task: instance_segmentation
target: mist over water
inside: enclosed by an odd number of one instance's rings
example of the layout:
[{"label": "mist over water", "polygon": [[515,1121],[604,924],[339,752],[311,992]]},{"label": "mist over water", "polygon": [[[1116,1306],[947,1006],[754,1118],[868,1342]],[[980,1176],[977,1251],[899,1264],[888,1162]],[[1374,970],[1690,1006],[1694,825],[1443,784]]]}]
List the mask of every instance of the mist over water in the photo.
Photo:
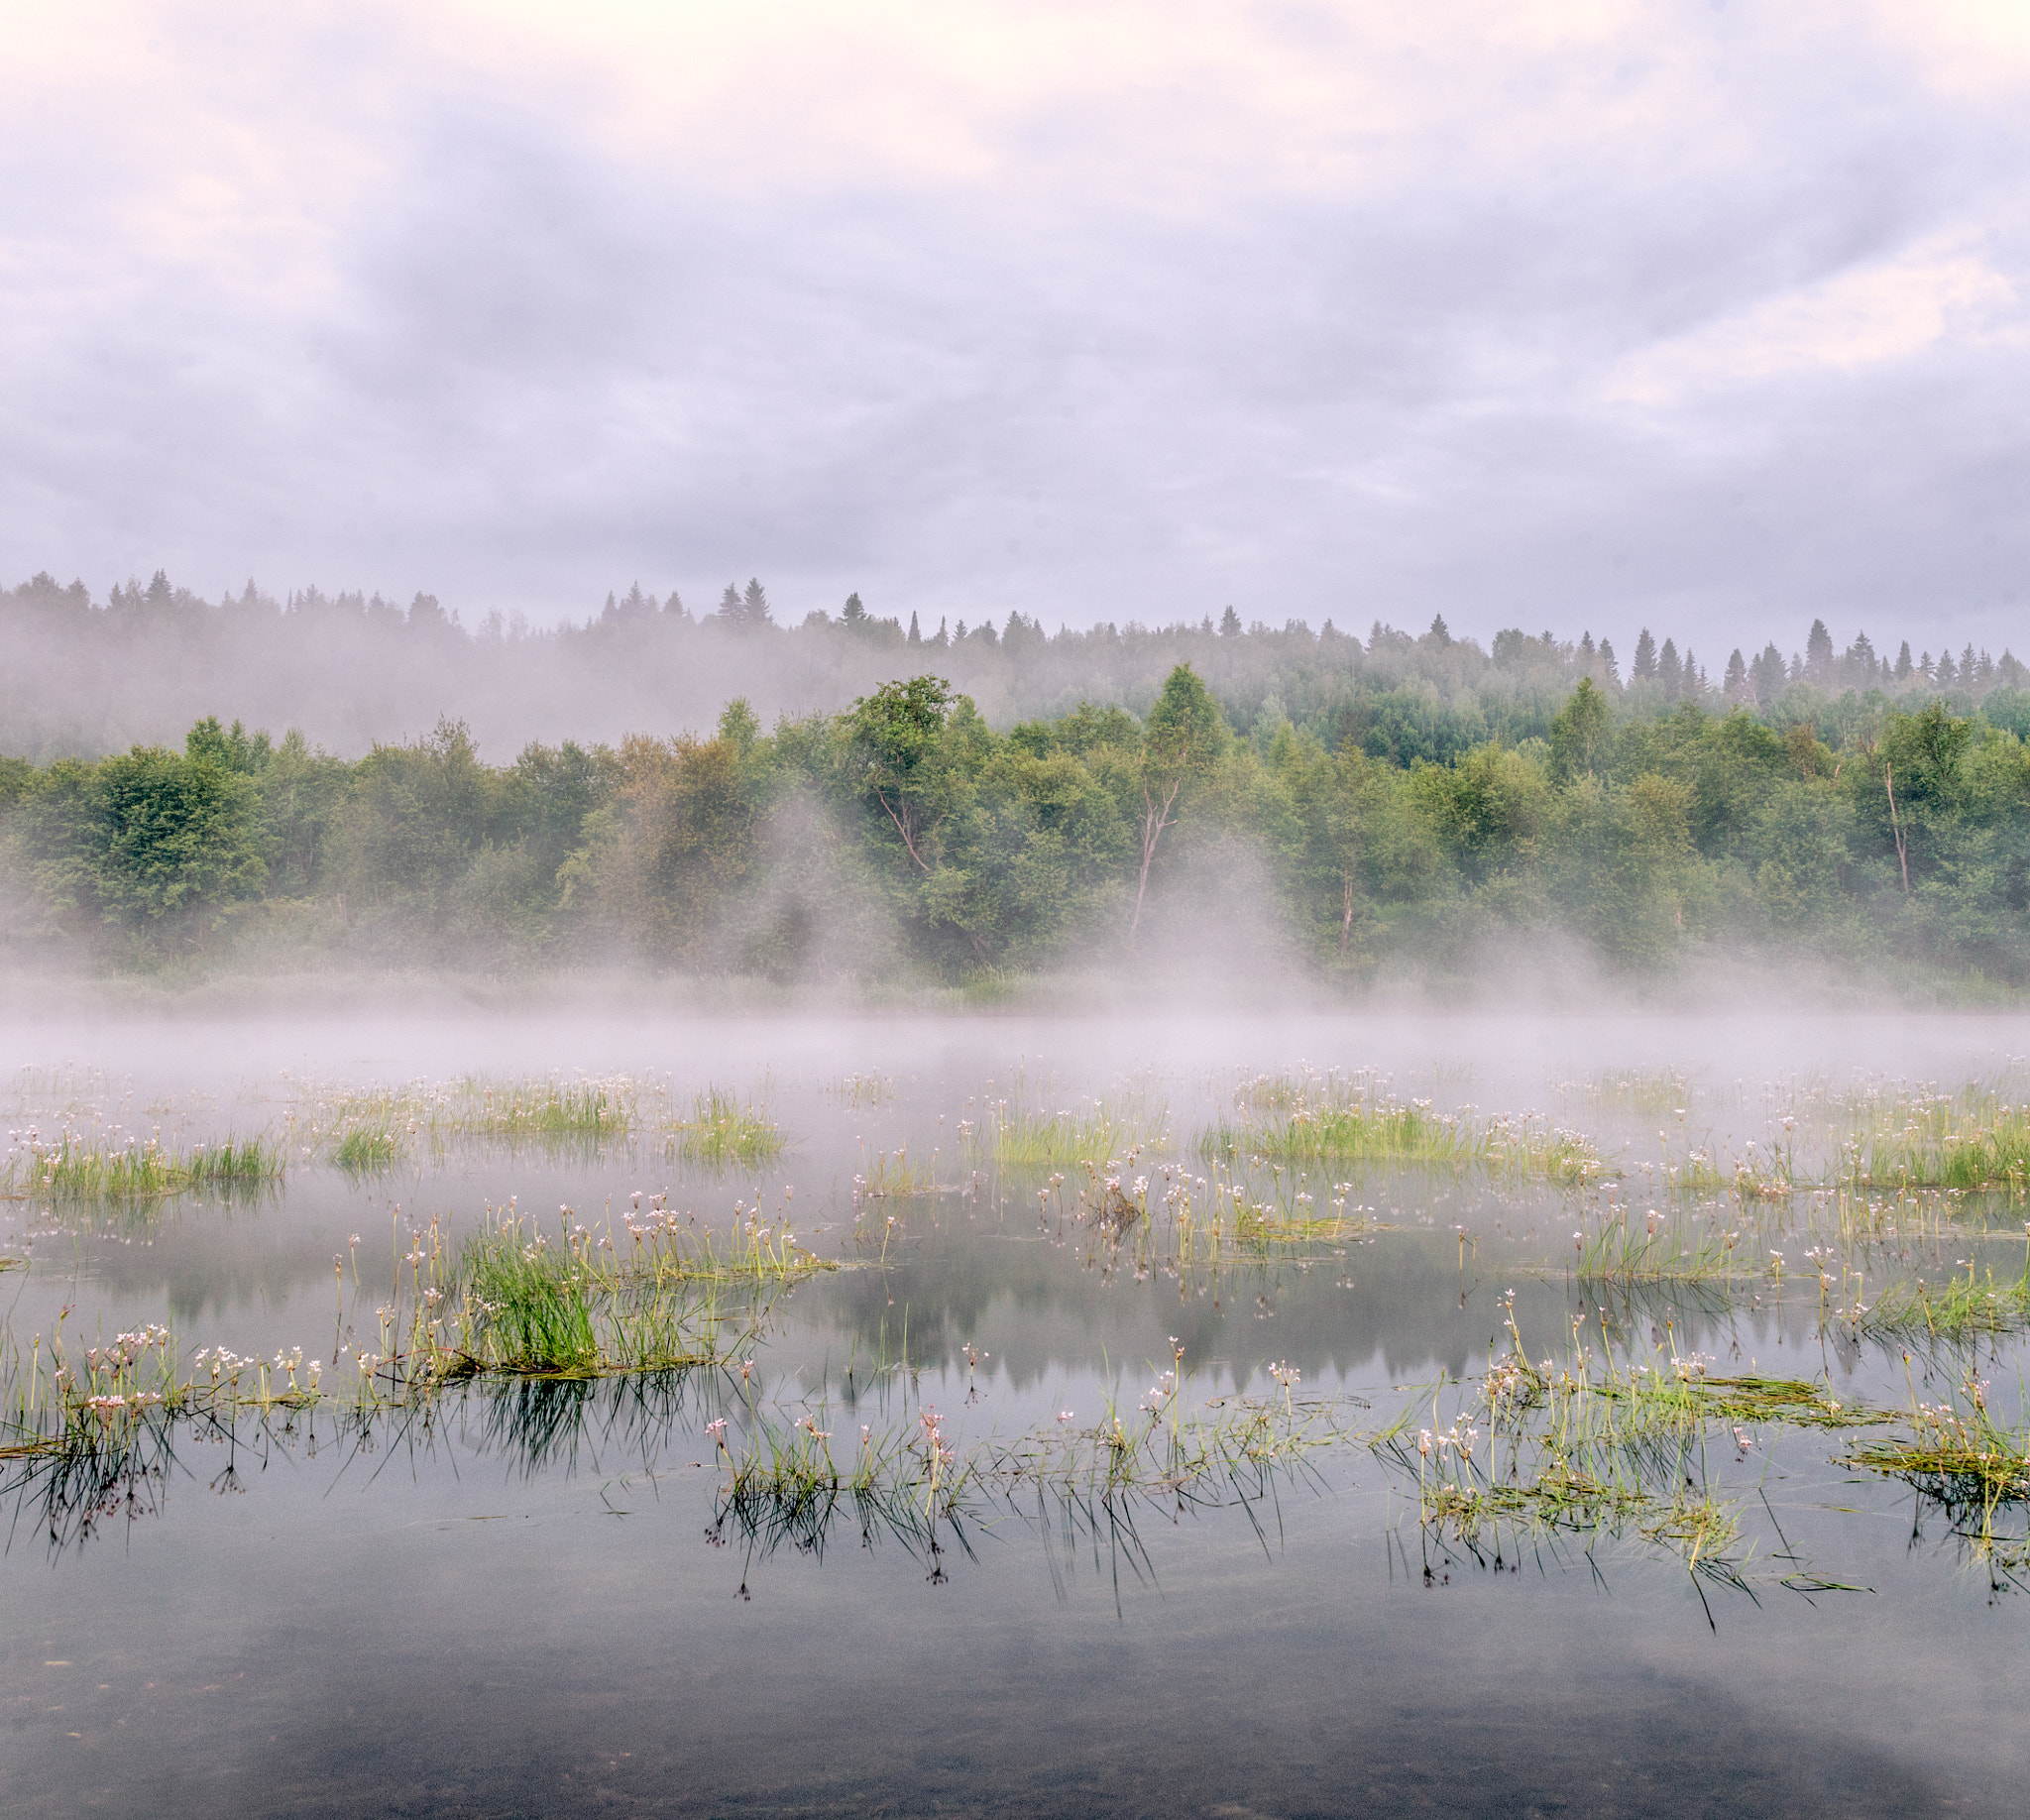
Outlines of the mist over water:
[{"label": "mist over water", "polygon": [[[0,1031],[11,1129],[121,1130],[180,1149],[285,1129],[291,1160],[273,1184],[97,1202],[27,1192],[0,1220],[11,1360],[63,1325],[81,1346],[159,1322],[182,1352],[325,1359],[324,1402],[181,1430],[153,1472],[86,1514],[27,1455],[11,1459],[4,1676],[14,1713],[12,1790],[24,1813],[146,1799],[154,1811],[922,1811],[1285,1814],[1431,1805],[1448,1812],[2006,1813],[2021,1779],[2022,1607],[2006,1538],[1987,1556],[1907,1487],[1842,1462],[1872,1431],[1709,1424],[1688,1463],[1746,1528],[1715,1577],[1640,1527],[1455,1531],[1418,1513],[1416,1427],[1446,1428],[1520,1331],[1529,1355],[1603,1354],[1818,1386],[1841,1405],[1908,1409],[1904,1339],[1877,1339],[1810,1275],[1805,1240],[1872,1219],[1876,1238],[1842,1253],[1871,1273],[1953,1275],[1973,1245],[2004,1284],[2021,1265],[2020,1198],[1823,1193],[1763,1203],[1725,1187],[1673,1200],[1668,1172],[1696,1154],[1735,1163],[1791,1149],[1799,1180],[1837,1169],[1842,1134],[1927,1081],[2018,1092],[2030,1022],[2011,1016],[1295,1014],[1187,1009],[1176,997],[1105,1015],[682,1014],[643,1005],[13,1016]],[[419,1231],[441,1224],[455,1250],[507,1205],[554,1238],[575,1220],[620,1242],[656,1200],[731,1241],[759,1216],[839,1268],[798,1279],[725,1365],[651,1378],[477,1378],[358,1421],[344,1386]],[[995,1478],[927,1524],[921,1497],[748,1523],[729,1500],[734,1459],[807,1422],[834,1448],[936,1422],[963,1459],[1163,1417],[1173,1353],[1188,1421],[1252,1409],[1333,1410],[1349,1437],[1264,1475],[1104,1494]],[[1204,1136],[1328,1081],[1463,1130],[1504,1115],[1586,1136],[1603,1168],[1565,1187],[1475,1165],[1259,1163]],[[407,1089],[421,1118],[460,1082],[630,1082],[635,1123],[605,1138],[419,1137],[386,1165],[350,1171],[321,1160],[359,1095]],[[1791,1257],[1711,1280],[1580,1279],[1572,1239],[1639,1227],[1655,1201],[1685,1234],[1740,1230]],[[1189,1265],[1166,1188],[1231,1175],[1274,1220],[1333,1211],[1317,1230]],[[1094,1169],[1150,1179],[1147,1215],[1118,1231],[1095,1213],[1099,1175],[1013,1156],[1018,1114],[1067,1124],[1106,1114],[1130,1147]],[[657,1132],[711,1086],[765,1111],[789,1145],[762,1164],[686,1164]],[[1976,1373],[1998,1422],[2022,1423],[2017,1336],[1917,1350],[1916,1394],[1951,1399]],[[902,1157],[920,1164],[919,1193],[874,1192]],[[1409,1461],[1369,1438],[1405,1421]]]},{"label": "mist over water", "polygon": [[2030,23],[1991,2],[1150,7],[318,4],[285,9],[86,0],[10,13],[0,175],[0,1702],[5,1814],[1308,1816],[2016,1816],[2030,1774],[2030,796],[2024,495]]}]

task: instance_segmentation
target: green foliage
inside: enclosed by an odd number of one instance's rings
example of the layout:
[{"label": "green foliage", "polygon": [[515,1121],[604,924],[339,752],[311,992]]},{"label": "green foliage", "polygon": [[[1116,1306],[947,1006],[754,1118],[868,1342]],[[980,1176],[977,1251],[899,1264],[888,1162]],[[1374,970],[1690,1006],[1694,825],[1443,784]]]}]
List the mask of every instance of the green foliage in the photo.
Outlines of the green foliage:
[{"label": "green foliage", "polygon": [[1604,693],[1589,676],[1581,679],[1571,698],[1552,720],[1549,736],[1552,777],[1565,784],[1580,776],[1590,775],[1609,754],[1612,726],[1612,709]]},{"label": "green foliage", "polygon": [[248,777],[224,767],[208,751],[179,755],[162,747],[139,747],[91,765],[59,760],[24,791],[17,812],[33,884],[50,909],[134,930],[188,938],[206,933],[233,903],[259,892],[266,880],[258,797]]},{"label": "green foliage", "polygon": [[[1240,737],[1194,667],[1176,664],[1140,719],[1119,704],[1087,702],[1000,734],[940,676],[885,681],[842,715],[782,719],[767,733],[744,700],[727,706],[714,736],[526,747],[508,766],[489,766],[457,724],[351,763],[210,718],[191,729],[180,753],[150,746],[99,760],[0,766],[0,845],[48,930],[115,941],[112,953],[188,949],[243,930],[292,930],[298,944],[370,955],[535,963],[596,948],[686,970],[866,979],[914,968],[964,981],[1116,954],[1133,941],[1151,897],[1215,887],[1326,971],[1352,978],[1470,969],[1508,941],[1562,935],[1634,980],[1661,979],[1712,944],[1816,962],[1832,973],[1931,992],[1955,974],[1978,991],[2030,979],[2030,747],[1995,721],[1930,702],[1829,697],[1804,683],[1783,691],[1779,728],[1740,707],[1724,715],[1583,678],[1561,704],[1441,756],[1380,757],[1351,721],[1335,744],[1320,734],[1320,705],[1265,690]],[[1525,640],[1506,673],[1545,691],[1558,671],[1538,640]],[[1414,647],[1432,664],[1465,661],[1430,635]]]}]

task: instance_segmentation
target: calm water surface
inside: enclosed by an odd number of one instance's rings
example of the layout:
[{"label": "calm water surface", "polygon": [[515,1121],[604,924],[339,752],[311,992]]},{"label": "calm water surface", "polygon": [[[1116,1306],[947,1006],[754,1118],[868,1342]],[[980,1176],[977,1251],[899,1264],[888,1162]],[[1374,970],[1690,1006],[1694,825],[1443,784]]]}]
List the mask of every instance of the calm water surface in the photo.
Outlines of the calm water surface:
[{"label": "calm water surface", "polygon": [[[1874,1074],[1958,1082],[1994,1077],[2030,1048],[2022,1020],[647,1020],[553,1017],[20,1025],[0,1033],[15,1127],[63,1115],[198,1137],[274,1128],[340,1084],[626,1072],[687,1097],[710,1082],[764,1099],[792,1146],[762,1173],[682,1168],[649,1143],[567,1148],[463,1144],[367,1178],[300,1163],[273,1194],[137,1208],[7,1202],[0,1252],[33,1260],[0,1278],[15,1346],[64,1325],[80,1342],[158,1321],[183,1346],[331,1356],[374,1307],[333,1258],[371,1278],[433,1215],[469,1231],[494,1207],[603,1221],[659,1193],[723,1230],[753,1206],[792,1216],[800,1243],[860,1267],[810,1280],[773,1306],[750,1372],[571,1387],[476,1384],[365,1431],[327,1411],[208,1438],[184,1432],[161,1481],[91,1518],[17,1480],[0,1576],[9,1812],[371,1813],[1869,1814],[2020,1812],[2030,1755],[2026,1604],[1908,1491],[1840,1465],[1842,1434],[1765,1426],[1711,1461],[1753,1545],[1726,1583],[1641,1538],[1513,1537],[1477,1553],[1419,1525],[1416,1479],[1358,1439],[1192,1504],[1160,1495],[1072,1502],[1003,1486],[931,1531],[840,1516],[785,1536],[729,1520],[709,1419],[811,1418],[844,1437],[939,1418],[966,1445],[1137,1410],[1179,1344],[1193,1404],[1280,1396],[1274,1363],[1367,1433],[1484,1374],[1512,1315],[1531,1351],[1564,1352],[1574,1319],[1736,1371],[1824,1380],[1843,1399],[1904,1405],[1921,1373],[1976,1368],[2005,1417],[2018,1411],[2020,1348],[1915,1362],[1820,1319],[1817,1290],[1703,1285],[1598,1301],[1562,1262],[1598,1201],[1465,1173],[1341,1170],[1345,1196],[1380,1228],[1192,1275],[1106,1243],[1048,1170],[995,1169],[964,1142],[992,1102],[1074,1110],[1099,1095],[1168,1113],[1170,1137],[1129,1168],[1207,1171],[1194,1137],[1260,1072],[1380,1069],[1394,1094],[1481,1112],[1535,1110],[1596,1136],[1639,1199],[1660,1124],[1646,1081],[1682,1076],[1688,1119],[1718,1144],[1772,1140],[1780,1108]],[[905,1146],[949,1193],[856,1204],[870,1157]]]}]

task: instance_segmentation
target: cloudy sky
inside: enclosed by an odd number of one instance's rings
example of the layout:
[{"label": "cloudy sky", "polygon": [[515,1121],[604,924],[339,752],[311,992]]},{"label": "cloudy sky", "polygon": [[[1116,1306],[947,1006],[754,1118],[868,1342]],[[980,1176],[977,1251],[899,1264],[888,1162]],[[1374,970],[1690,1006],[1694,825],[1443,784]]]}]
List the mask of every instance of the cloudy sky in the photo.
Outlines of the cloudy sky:
[{"label": "cloudy sky", "polygon": [[2030,645],[2030,6],[1946,0],[1230,3],[820,3],[62,5],[11,0],[0,132],[0,580],[46,568],[93,588],[161,566],[191,587],[428,589],[466,613],[579,614],[630,580],[708,606],[728,579],[761,575],[786,618],[859,590],[876,612],[1164,621],[1236,606],[1246,619],[1422,626],[1673,633],[1708,651],[1828,620],[1836,634]]}]

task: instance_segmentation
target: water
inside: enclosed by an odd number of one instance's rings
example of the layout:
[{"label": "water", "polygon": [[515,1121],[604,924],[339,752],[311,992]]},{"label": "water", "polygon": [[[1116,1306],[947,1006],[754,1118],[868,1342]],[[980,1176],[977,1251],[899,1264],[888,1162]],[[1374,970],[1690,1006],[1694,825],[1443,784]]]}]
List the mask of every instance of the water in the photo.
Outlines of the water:
[{"label": "water", "polygon": [[[644,1146],[461,1145],[369,1179],[298,1165],[273,1195],[187,1197],[152,1215],[9,1202],[8,1332],[100,1335],[162,1321],[184,1346],[330,1356],[370,1319],[394,1251],[433,1214],[469,1230],[493,1204],[599,1221],[659,1191],[726,1230],[736,1205],[792,1211],[800,1243],[863,1267],[808,1280],[773,1308],[750,1372],[582,1387],[472,1384],[361,1431],[331,1408],[208,1437],[183,1428],[165,1476],[91,1522],[26,1494],[10,1506],[0,1659],[9,1811],[421,1813],[1848,1814],[2018,1811],[2025,1768],[2025,1606],[1907,1489],[1838,1463],[1853,1434],[1757,1424],[1745,1450],[1717,1437],[1706,1462],[1754,1542],[1734,1582],[1694,1574],[1667,1545],[1513,1534],[1478,1555],[1419,1524],[1416,1481],[1357,1438],[1261,1476],[1110,1500],[988,1484],[954,1523],[867,1525],[846,1501],[829,1525],[770,1539],[729,1516],[710,1418],[813,1419],[840,1444],[937,1413],[959,1447],[1140,1413],[1178,1338],[1190,1404],[1276,1399],[1275,1363],[1366,1434],[1483,1374],[1512,1314],[1534,1356],[1603,1314],[1562,1268],[1563,1247],[1600,1202],[1464,1174],[1344,1169],[1350,1201],[1390,1227],[1190,1276],[1098,1236],[1067,1185],[1040,1217],[1042,1171],[996,1170],[962,1152],[959,1127],[998,1097],[1069,1108],[1097,1093],[1163,1105],[1187,1137],[1257,1070],[1381,1067],[1402,1096],[1551,1114],[1635,1163],[1657,1124],[1611,1083],[1674,1068],[1715,1142],[1768,1137],[1773,1108],[1872,1070],[1955,1082],[1992,1075],[2030,1047],[2021,1021],[1244,1020],[631,1021],[531,1017],[13,1028],[1,1054],[34,1077],[10,1123],[56,1104],[195,1135],[276,1126],[304,1083],[624,1071],[761,1093],[794,1144],[762,1172],[689,1169]],[[1610,1298],[1617,1334],[1891,1407],[1908,1401],[1901,1353],[1820,1321],[1817,1292],[1762,1283]],[[904,1143],[955,1193],[855,1206],[853,1176]],[[2021,1353],[2012,1343],[1971,1359],[2013,1421]],[[1207,1168],[1186,1144],[1135,1165]]]}]

